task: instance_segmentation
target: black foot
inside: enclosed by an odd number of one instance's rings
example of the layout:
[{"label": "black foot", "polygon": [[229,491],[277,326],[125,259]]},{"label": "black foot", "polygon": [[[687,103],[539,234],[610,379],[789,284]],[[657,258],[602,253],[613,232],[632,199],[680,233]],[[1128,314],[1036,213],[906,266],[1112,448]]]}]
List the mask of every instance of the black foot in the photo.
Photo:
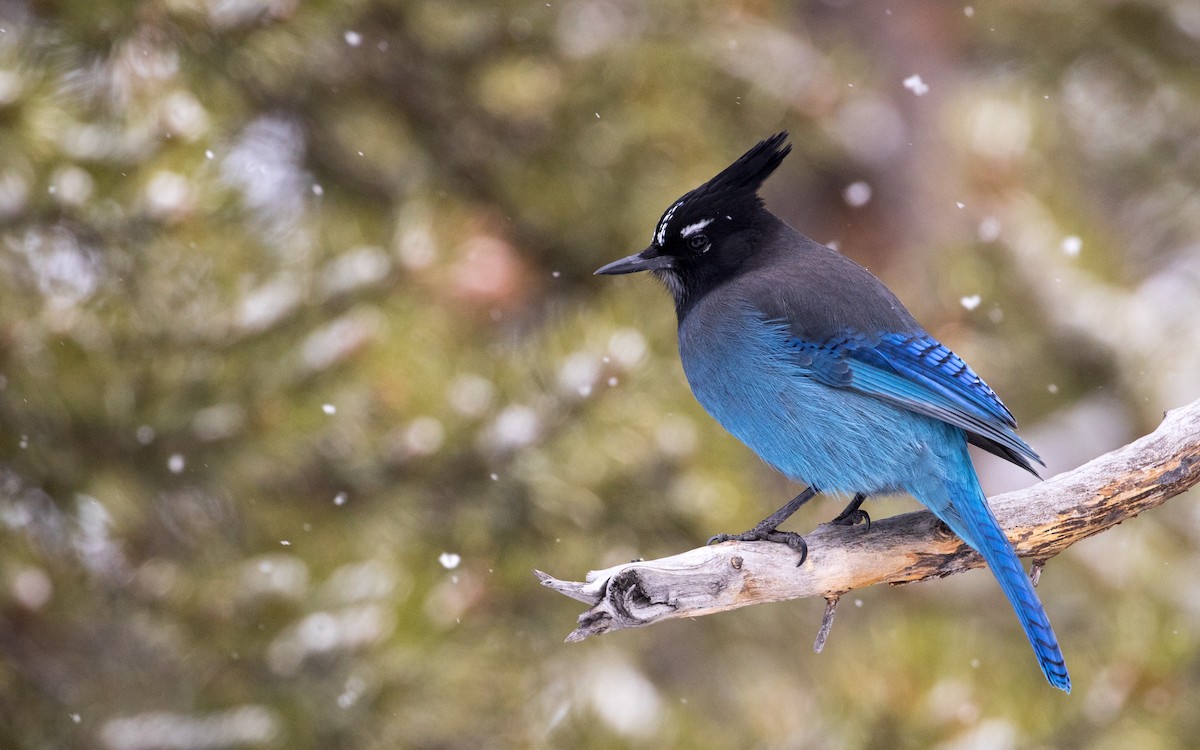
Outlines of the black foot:
[{"label": "black foot", "polygon": [[834,525],[842,525],[847,526],[865,522],[866,524],[866,532],[870,530],[871,520],[869,514],[865,511],[860,509],[861,504],[866,500],[866,495],[860,494],[855,495],[853,499],[839,515],[833,519],[830,523]]},{"label": "black foot", "polygon": [[800,555],[797,567],[803,564],[807,557],[807,545],[802,536],[794,532],[777,531],[778,526],[818,492],[818,488],[810,486],[769,517],[750,530],[741,534],[718,534],[711,537],[706,544],[711,544],[729,541],[767,541],[786,544]]},{"label": "black foot", "polygon": [[800,558],[796,567],[802,566],[807,557],[807,544],[801,535],[794,532],[756,527],[756,528],[740,534],[716,534],[708,540],[707,544],[712,544],[730,541],[742,541],[746,542],[763,541],[785,544],[798,553]]}]

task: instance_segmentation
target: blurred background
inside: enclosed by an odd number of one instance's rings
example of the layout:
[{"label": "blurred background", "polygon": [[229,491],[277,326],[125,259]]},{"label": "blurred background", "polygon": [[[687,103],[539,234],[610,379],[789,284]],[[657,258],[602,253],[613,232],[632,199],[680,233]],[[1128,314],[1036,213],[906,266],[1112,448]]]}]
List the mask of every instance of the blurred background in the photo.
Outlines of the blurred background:
[{"label": "blurred background", "polygon": [[[1194,494],[1073,548],[1049,564],[1040,588],[1075,679],[1071,697],[1047,687],[1004,597],[986,572],[847,596],[824,654],[811,652],[823,602],[787,602],[564,645],[582,606],[538,586],[533,568],[578,581],[589,569],[681,551],[754,524],[798,491],[721,430],[691,398],[677,360],[672,305],[650,278],[593,278],[594,268],[645,246],[662,210],[763,137],[788,128],[796,149],[762,192],[771,208],[793,225],[870,268],[1001,394],[1055,474],[1136,438],[1200,391],[1200,5],[1190,0],[1011,2],[751,2],[282,0],[9,0],[0,4],[0,746],[16,748],[844,748],[1170,748],[1195,746],[1200,682],[1200,516]],[[1032,481],[990,456],[977,461],[989,493]],[[789,526],[806,531],[841,510],[830,501],[807,506]],[[916,508],[910,499],[876,503],[876,518]]]}]

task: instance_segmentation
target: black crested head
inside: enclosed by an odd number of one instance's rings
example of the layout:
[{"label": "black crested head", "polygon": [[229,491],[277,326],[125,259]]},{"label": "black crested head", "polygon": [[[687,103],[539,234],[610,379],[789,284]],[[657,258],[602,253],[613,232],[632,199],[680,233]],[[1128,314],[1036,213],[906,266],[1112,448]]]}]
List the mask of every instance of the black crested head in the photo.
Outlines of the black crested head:
[{"label": "black crested head", "polygon": [[680,198],[664,213],[656,226],[651,244],[644,251],[601,267],[596,273],[610,275],[649,271],[667,286],[674,298],[677,312],[681,319],[692,304],[710,289],[743,269],[747,260],[761,250],[759,239],[766,227],[778,222],[765,209],[756,191],[791,151],[786,130],[760,142],[710,180]]},{"label": "black crested head", "polygon": [[656,227],[652,244],[663,249],[674,239],[685,239],[690,233],[686,230],[701,222],[731,221],[741,225],[748,223],[763,204],[757,193],[758,189],[791,151],[791,145],[787,143],[788,131],[782,131],[760,142],[707,182],[682,196],[664,213]]}]

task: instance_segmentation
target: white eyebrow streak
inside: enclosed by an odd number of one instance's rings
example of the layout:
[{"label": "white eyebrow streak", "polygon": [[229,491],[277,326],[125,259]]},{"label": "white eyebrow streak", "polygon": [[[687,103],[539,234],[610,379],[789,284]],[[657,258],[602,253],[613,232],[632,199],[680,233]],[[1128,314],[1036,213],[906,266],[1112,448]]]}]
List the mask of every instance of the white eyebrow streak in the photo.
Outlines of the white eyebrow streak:
[{"label": "white eyebrow streak", "polygon": [[681,231],[680,236],[685,239],[705,228],[715,220],[710,218],[685,226]]},{"label": "white eyebrow streak", "polygon": [[655,236],[655,243],[661,248],[665,243],[665,235],[668,224],[676,211],[685,201],[680,200],[670,208],[666,212],[661,219],[657,228]]}]

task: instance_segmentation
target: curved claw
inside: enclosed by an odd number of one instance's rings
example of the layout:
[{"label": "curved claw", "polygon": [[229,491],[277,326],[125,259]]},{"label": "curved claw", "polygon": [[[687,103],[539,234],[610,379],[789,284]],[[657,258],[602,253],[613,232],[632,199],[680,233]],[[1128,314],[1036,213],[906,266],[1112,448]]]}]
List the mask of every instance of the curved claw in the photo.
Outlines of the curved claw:
[{"label": "curved claw", "polygon": [[837,525],[850,526],[865,522],[866,526],[864,531],[869,531],[871,526],[871,518],[867,511],[856,509],[851,512],[840,515],[831,521],[832,524]]},{"label": "curved claw", "polygon": [[[811,485],[777,511],[750,530],[741,534],[716,534],[709,538],[707,545],[729,541],[769,541],[786,544],[801,555],[798,567],[804,563],[807,557],[807,544],[798,533],[777,531],[777,527],[793,514],[796,510],[819,492],[817,487]],[[856,496],[856,500],[861,504],[861,496]]]},{"label": "curved claw", "polygon": [[793,532],[782,532],[777,530],[768,533],[766,540],[778,543],[783,543],[788,545],[792,549],[798,553],[800,558],[795,567],[801,567],[807,559],[808,550],[806,542],[800,534]]},{"label": "curved claw", "polygon": [[724,533],[716,534],[709,538],[707,545],[731,541],[740,541],[747,542],[764,541],[785,544],[799,554],[800,558],[797,567],[803,565],[807,558],[807,543],[799,533],[770,529],[756,528],[741,534],[728,534]]},{"label": "curved claw", "polygon": [[860,507],[867,497],[864,493],[858,493],[854,497],[842,512],[829,523],[835,525],[853,525],[866,521],[866,531],[870,530],[871,520],[869,514],[865,511],[861,510]]}]

